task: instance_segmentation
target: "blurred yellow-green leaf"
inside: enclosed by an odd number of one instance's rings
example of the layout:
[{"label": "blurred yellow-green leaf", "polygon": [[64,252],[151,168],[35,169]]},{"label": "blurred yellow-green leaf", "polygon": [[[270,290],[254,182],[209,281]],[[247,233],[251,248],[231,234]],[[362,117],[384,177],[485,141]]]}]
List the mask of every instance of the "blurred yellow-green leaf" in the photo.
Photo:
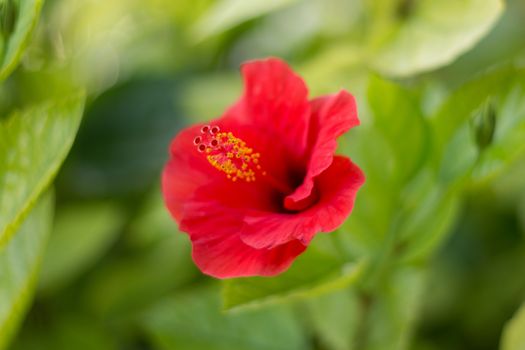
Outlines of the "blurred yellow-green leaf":
[{"label": "blurred yellow-green leaf", "polygon": [[12,337],[24,315],[31,301],[38,276],[38,272],[46,244],[48,235],[51,229],[53,210],[53,196],[48,194],[43,196],[23,221],[16,234],[7,245],[0,247],[0,349],[6,349]]},{"label": "blurred yellow-green leaf", "polygon": [[15,68],[21,58],[39,18],[41,8],[44,0],[4,0],[0,2],[0,22],[2,29],[0,36],[0,41],[3,45],[3,50],[0,51],[0,81],[4,80]]},{"label": "blurred yellow-green leaf", "polygon": [[507,323],[504,330],[500,350],[520,350],[525,349],[525,306],[522,306],[516,313],[514,317]]},{"label": "blurred yellow-green leaf", "polygon": [[489,31],[499,18],[504,8],[503,0],[447,0],[438,2],[430,0],[415,1],[409,0],[396,1],[394,6],[384,8],[393,12],[386,16],[392,23],[384,26],[383,32],[376,34],[381,36],[380,43],[373,50],[371,65],[382,73],[394,76],[408,76],[435,68],[450,63],[461,54],[470,48]]},{"label": "blurred yellow-green leaf", "polygon": [[219,0],[203,16],[196,24],[194,30],[195,37],[199,40],[205,39],[209,36],[216,35],[241,23],[255,17],[263,15],[267,13],[288,5],[297,0],[253,0],[248,2],[241,0]]},{"label": "blurred yellow-green leaf", "polygon": [[47,103],[36,107],[14,112],[8,119],[0,121],[0,246],[5,245],[16,230],[20,222],[33,205],[40,194],[50,183],[70,149],[79,126],[84,104],[84,95],[77,95],[60,101]]}]

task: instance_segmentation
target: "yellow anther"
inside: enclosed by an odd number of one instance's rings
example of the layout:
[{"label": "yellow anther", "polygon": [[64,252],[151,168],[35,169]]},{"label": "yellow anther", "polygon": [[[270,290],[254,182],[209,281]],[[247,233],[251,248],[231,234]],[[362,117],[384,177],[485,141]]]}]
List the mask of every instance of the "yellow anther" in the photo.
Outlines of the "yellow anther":
[{"label": "yellow anther", "polygon": [[225,173],[227,178],[234,182],[240,179],[248,182],[252,182],[256,180],[255,174],[254,170],[258,170],[262,169],[258,163],[261,155],[246,145],[246,142],[234,136],[232,132],[219,132],[219,128],[215,126],[206,126],[201,129],[201,135],[194,138],[194,143],[198,148],[199,152],[205,151],[206,158],[211,165],[218,170]]}]

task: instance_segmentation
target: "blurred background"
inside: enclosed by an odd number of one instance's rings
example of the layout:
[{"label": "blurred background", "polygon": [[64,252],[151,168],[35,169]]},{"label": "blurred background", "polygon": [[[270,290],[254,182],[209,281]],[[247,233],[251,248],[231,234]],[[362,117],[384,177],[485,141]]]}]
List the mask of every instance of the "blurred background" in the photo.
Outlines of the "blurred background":
[{"label": "blurred background", "polygon": [[[525,2],[521,0],[197,0],[46,0],[36,27],[19,67],[0,87],[0,115],[83,88],[88,99],[76,140],[54,183],[56,201],[55,218],[30,309],[8,349],[18,350],[207,349],[376,349],[525,350],[525,315],[517,313],[525,297],[525,75]],[[356,96],[363,125],[349,133],[340,144],[340,151],[352,157],[367,173],[367,184],[358,196],[355,215],[336,233],[316,238],[306,257],[291,272],[275,279],[249,279],[222,283],[202,275],[191,262],[189,239],[178,231],[162,203],[159,180],[170,140],[187,124],[218,117],[243,91],[238,66],[246,60],[270,56],[282,57],[305,79],[312,97],[345,88]],[[2,36],[6,34],[24,0],[2,0]],[[9,2],[14,10],[4,10]]]}]

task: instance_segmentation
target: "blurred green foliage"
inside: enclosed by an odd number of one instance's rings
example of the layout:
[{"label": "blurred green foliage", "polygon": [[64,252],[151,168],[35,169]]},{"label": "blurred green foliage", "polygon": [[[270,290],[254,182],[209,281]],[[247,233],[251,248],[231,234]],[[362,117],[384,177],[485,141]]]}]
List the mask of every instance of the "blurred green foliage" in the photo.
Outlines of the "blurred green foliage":
[{"label": "blurred green foliage", "polygon": [[[47,0],[43,7],[40,0],[0,0],[0,323],[0,349],[26,350],[97,349],[302,349],[525,350],[525,278],[525,17],[525,4],[520,0],[190,0]],[[191,262],[191,245],[164,209],[158,182],[171,138],[185,125],[219,116],[239,95],[242,88],[237,66],[243,61],[268,56],[284,57],[305,79],[313,96],[347,89],[356,96],[362,125],[341,138],[338,151],[351,157],[366,173],[367,181],[358,196],[353,214],[337,232],[320,235],[288,271],[274,278],[246,278],[218,282],[202,275]]]}]

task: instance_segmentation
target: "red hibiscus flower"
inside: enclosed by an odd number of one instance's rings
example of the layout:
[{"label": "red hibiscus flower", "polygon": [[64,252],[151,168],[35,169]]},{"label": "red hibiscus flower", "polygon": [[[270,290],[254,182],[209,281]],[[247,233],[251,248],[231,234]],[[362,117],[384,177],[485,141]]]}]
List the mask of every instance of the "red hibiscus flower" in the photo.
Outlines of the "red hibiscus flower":
[{"label": "red hibiscus flower", "polygon": [[171,156],[163,171],[162,184],[166,205],[182,231],[187,233],[192,241],[194,261],[204,273],[220,278],[261,275],[270,276],[283,272],[306,248],[316,233],[333,231],[341,225],[351,212],[357,191],[364,182],[364,174],[349,158],[335,155],[337,137],[359,124],[354,97],[345,91],[308,100],[308,92],[304,82],[281,60],[272,58],[245,63],[242,67],[245,85],[244,95],[219,118],[205,125],[195,125],[180,132],[171,145]]}]

